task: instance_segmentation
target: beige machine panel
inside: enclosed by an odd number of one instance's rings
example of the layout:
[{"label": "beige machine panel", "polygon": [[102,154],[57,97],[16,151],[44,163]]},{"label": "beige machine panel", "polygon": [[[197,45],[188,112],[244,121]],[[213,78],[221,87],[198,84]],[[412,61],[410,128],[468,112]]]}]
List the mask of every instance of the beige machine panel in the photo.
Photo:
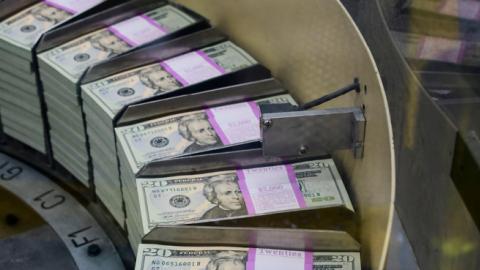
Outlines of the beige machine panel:
[{"label": "beige machine panel", "polygon": [[362,245],[362,258],[364,266],[379,270],[384,267],[392,220],[395,183],[395,175],[392,134],[389,115],[384,91],[375,64],[367,47],[357,28],[339,1],[333,0],[304,0],[300,1],[282,0],[244,0],[240,1],[228,0],[177,0],[182,4],[199,12],[211,20],[212,24],[220,28],[235,42],[243,47],[262,63],[271,69],[273,73],[300,102],[306,102],[319,97],[335,89],[351,83],[354,77],[358,77],[367,90],[357,97],[353,93],[325,104],[321,108],[334,107],[365,106],[367,123],[364,159],[353,159],[351,151],[342,151],[334,154],[337,164],[342,170],[360,218],[360,241]]}]

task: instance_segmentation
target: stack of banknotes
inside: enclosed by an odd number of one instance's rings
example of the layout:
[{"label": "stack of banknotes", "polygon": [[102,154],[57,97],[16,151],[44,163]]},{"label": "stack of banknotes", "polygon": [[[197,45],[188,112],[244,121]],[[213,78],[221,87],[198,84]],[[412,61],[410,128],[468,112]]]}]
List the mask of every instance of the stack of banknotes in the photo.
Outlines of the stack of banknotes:
[{"label": "stack of banknotes", "polygon": [[392,35],[396,42],[398,47],[405,57],[411,60],[422,61],[429,61],[442,62],[450,65],[450,67],[460,66],[469,67],[476,67],[480,66],[480,59],[479,55],[480,49],[480,42],[471,41],[434,36],[425,35],[413,33],[391,31]]},{"label": "stack of banknotes", "polygon": [[[136,269],[349,269],[360,269],[360,256],[358,252],[313,252],[256,248],[185,246],[165,246],[154,244],[141,244],[142,238],[158,226],[239,220],[257,220],[277,214],[313,210],[316,216],[321,208],[343,208],[354,214],[354,209],[338,171],[332,159],[316,159],[274,166],[259,165],[253,168],[196,172],[191,174],[143,177],[139,171],[150,162],[254,144],[261,141],[260,122],[260,104],[298,104],[289,94],[275,95],[271,93],[255,99],[209,107],[196,107],[154,117],[140,117],[120,127],[116,124],[122,110],[133,104],[144,109],[148,100],[195,91],[196,84],[227,78],[222,76],[258,65],[257,61],[242,49],[224,37],[207,41],[194,48],[187,45],[174,55],[135,66],[131,65],[82,85],[82,77],[89,68],[157,40],[180,35],[182,30],[199,22],[200,18],[177,5],[160,1],[142,13],[136,13],[124,19],[108,24],[90,23],[96,28],[87,33],[80,31],[67,40],[34,56],[33,51],[42,35],[56,26],[101,3],[106,0],[44,0],[28,7],[0,23],[0,112],[4,132],[43,153],[47,152],[43,119],[47,117],[53,157],[87,187],[95,179],[95,192],[118,223],[126,226],[130,243],[134,249],[138,248]],[[38,73],[34,70],[38,62]]]},{"label": "stack of banknotes", "polygon": [[462,19],[476,21],[480,21],[480,2],[475,0],[447,0],[443,1],[429,0],[412,0],[408,1],[405,1],[404,8],[407,8],[420,11],[433,13],[435,14],[449,16]]},{"label": "stack of banknotes", "polygon": [[[89,155],[87,145],[88,140],[84,126],[82,107],[80,99],[80,92],[77,86],[82,75],[89,66],[131,50],[135,48],[166,36],[195,23],[196,19],[190,16],[178,8],[167,4],[144,13],[77,37],[39,55],[39,65],[40,77],[44,87],[45,98],[48,110],[48,118],[51,128],[51,140],[54,158],[72,173],[77,178],[86,185],[92,177],[89,168]],[[107,170],[114,170],[115,167],[107,167]],[[121,213],[114,213],[117,217]]]},{"label": "stack of banknotes", "polygon": [[[136,178],[139,212],[136,202],[126,201],[127,211],[136,216],[127,216],[137,221],[132,224],[140,227],[132,228],[130,232],[130,241],[135,245],[139,243],[141,238],[157,226],[187,224],[257,216],[275,213],[332,207],[343,207],[353,212],[353,207],[341,178],[332,159],[322,159],[275,166],[267,166],[245,169],[222,171],[171,177],[149,178]],[[312,214],[312,223],[314,218]]]},{"label": "stack of banknotes", "polygon": [[297,270],[319,270],[324,269],[347,270],[354,270],[361,269],[360,252],[313,252],[286,250],[258,248],[219,247],[185,246],[169,246],[157,244],[141,244],[138,249],[137,259],[136,263],[135,270],[160,270],[178,269],[201,270],[221,270],[225,269],[234,270],[269,270],[274,269]]},{"label": "stack of banknotes", "polygon": [[226,41],[160,62],[150,64],[119,73],[82,86],[83,105],[86,119],[86,123],[91,152],[96,190],[97,195],[113,213],[120,212],[122,208],[120,180],[119,172],[113,168],[118,168],[113,120],[123,107],[143,99],[176,91],[180,94],[182,88],[188,86],[232,72],[249,67],[257,63],[251,56],[231,42]]},{"label": "stack of banknotes", "polygon": [[117,139],[117,152],[120,164],[120,173],[127,218],[127,228],[134,243],[138,243],[139,239],[143,235],[136,181],[136,175],[143,166],[155,160],[194,154],[260,141],[260,126],[259,122],[260,112],[258,104],[297,104],[290,95],[285,94],[248,102],[243,102],[166,116],[125,126],[115,128]]},{"label": "stack of banknotes", "polygon": [[2,122],[5,133],[41,152],[46,154],[45,139],[45,133],[42,115],[41,98],[38,91],[32,50],[40,38],[45,32],[104,1],[105,0],[84,0],[75,2],[64,0],[44,0],[33,4],[0,22],[0,102]]}]

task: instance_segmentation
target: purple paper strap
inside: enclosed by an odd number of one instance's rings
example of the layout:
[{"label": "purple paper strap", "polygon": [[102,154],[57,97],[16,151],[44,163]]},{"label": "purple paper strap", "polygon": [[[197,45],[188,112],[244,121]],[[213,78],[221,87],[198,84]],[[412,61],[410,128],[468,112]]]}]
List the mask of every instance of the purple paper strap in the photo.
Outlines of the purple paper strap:
[{"label": "purple paper strap", "polygon": [[312,270],[313,268],[313,253],[311,252],[305,252],[305,256],[304,267],[305,270]]},{"label": "purple paper strap", "polygon": [[255,210],[252,199],[247,186],[246,183],[246,178],[244,173],[243,170],[237,170],[236,172],[239,179],[238,182],[241,191],[245,202],[248,214],[251,215],[255,214]]},{"label": "purple paper strap", "polygon": [[[189,85],[188,81],[184,79],[181,75],[174,71],[174,69],[169,66],[169,65],[164,61],[159,64],[163,67],[163,68],[179,81],[183,86],[185,86]],[[197,51],[194,53],[196,53],[204,59],[217,70],[223,74],[225,73],[225,71],[222,67],[217,64],[209,57],[204,53],[201,51]]]},{"label": "purple paper strap", "polygon": [[[249,248],[248,250],[247,257],[246,270],[255,270],[256,252],[256,248]],[[313,253],[307,251],[303,253],[305,254],[304,258],[304,270],[312,270],[313,268]]]},{"label": "purple paper strap", "polygon": [[124,35],[113,26],[109,26],[111,27],[108,27],[108,30],[121,39],[127,43],[131,46],[134,47],[138,45],[136,42],[130,39],[126,36]]},{"label": "purple paper strap", "polygon": [[[454,63],[461,63],[462,59],[463,60],[466,49],[466,47],[467,43],[463,41],[460,42],[460,46],[457,57]],[[420,41],[419,44],[416,54],[417,59],[418,58],[422,58],[423,50],[425,49],[425,45],[429,37],[423,36]],[[434,59],[437,60],[443,60],[441,59]]]},{"label": "purple paper strap", "polygon": [[160,62],[160,64],[164,70],[171,74],[174,78],[182,84],[182,86],[187,86],[188,84],[189,83],[185,80],[166,63],[164,62]]},{"label": "purple paper strap", "polygon": [[256,248],[249,248],[248,250],[247,261],[246,270],[255,270],[256,251]]},{"label": "purple paper strap", "polygon": [[[461,18],[472,19],[479,20],[480,18],[480,9],[476,12],[478,13],[474,15],[473,18],[468,18],[468,16],[463,17],[462,14],[461,14],[464,9],[462,6],[462,4],[466,4],[461,1],[459,1],[457,2],[458,8],[457,6],[458,13],[457,15]],[[444,1],[439,3],[437,10],[437,11],[441,12],[445,7],[448,3],[449,0],[444,0]],[[479,3],[474,3],[477,4]]]},{"label": "purple paper strap", "polygon": [[[236,171],[239,180],[238,181],[239,186],[241,191],[246,205],[247,211],[249,215],[253,215],[256,213],[254,205],[246,183],[246,177],[242,169]],[[288,178],[298,204],[299,204],[300,208],[306,208],[306,203],[304,199],[303,195],[300,190],[293,167],[289,164],[284,165],[286,169]]]},{"label": "purple paper strap", "polygon": [[299,205],[301,208],[305,208],[306,206],[306,204],[303,195],[300,190],[293,167],[289,164],[285,165],[288,177],[294,193],[297,201]]},{"label": "purple paper strap", "polygon": [[[113,26],[108,27],[109,32],[110,31],[115,35],[120,38],[124,41],[128,43],[130,46],[135,47],[140,45],[142,44],[139,44],[135,41],[132,40],[123,34],[115,28],[115,25],[111,25]],[[167,31],[159,24],[157,22],[146,15],[141,15],[138,17],[140,17],[146,21],[148,23],[158,29],[163,33],[167,33]]]},{"label": "purple paper strap", "polygon": [[208,120],[214,129],[217,134],[224,145],[229,145],[230,143],[226,135],[216,120],[212,110],[210,109],[206,109],[205,111],[208,117]]},{"label": "purple paper strap", "polygon": [[49,0],[43,0],[44,3],[48,5],[67,12],[72,14],[76,14],[76,11],[66,6],[53,2],[52,2]]},{"label": "purple paper strap", "polygon": [[248,102],[248,103],[257,119],[258,120],[260,120],[261,112],[259,107],[257,103],[252,101],[250,102]]},{"label": "purple paper strap", "polygon": [[[231,143],[230,142],[226,135],[216,120],[212,110],[207,108],[205,111],[208,117],[208,119],[210,123],[216,132],[220,139],[224,145],[228,145]],[[261,114],[260,110],[258,106],[255,102],[251,101],[252,102],[247,102],[258,121],[260,118],[260,114]]]},{"label": "purple paper strap", "polygon": [[226,72],[224,68],[219,65],[212,59],[202,51],[200,50],[195,52],[204,59],[211,65],[216,69],[222,74],[225,74]]},{"label": "purple paper strap", "polygon": [[150,24],[160,30],[164,33],[165,33],[169,32],[161,25],[156,21],[144,14],[139,16],[142,17],[144,19]]}]

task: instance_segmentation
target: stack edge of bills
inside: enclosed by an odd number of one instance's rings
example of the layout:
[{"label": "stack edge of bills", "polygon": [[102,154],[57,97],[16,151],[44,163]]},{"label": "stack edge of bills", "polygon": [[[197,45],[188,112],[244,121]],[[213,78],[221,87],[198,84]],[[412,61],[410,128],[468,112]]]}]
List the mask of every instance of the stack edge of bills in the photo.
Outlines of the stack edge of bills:
[{"label": "stack edge of bills", "polygon": [[[175,32],[195,23],[196,19],[171,4],[164,4],[144,13],[76,37],[39,55],[39,68],[41,80],[43,85],[48,112],[48,118],[51,128],[50,132],[54,158],[82,182],[86,185],[93,177],[90,167],[90,154],[88,148],[88,139],[84,125],[83,110],[78,84],[82,75],[90,66],[129,51]],[[113,149],[95,139],[90,146],[94,155],[98,156],[104,149],[111,150]],[[110,156],[100,162],[107,172],[115,171],[115,164]],[[123,213],[115,207],[110,207],[115,218],[122,225]],[[114,196],[108,196],[109,200],[103,200],[104,203],[118,205],[122,197]],[[108,194],[112,192],[107,187],[99,191]],[[96,132],[102,132],[102,128]]]},{"label": "stack edge of bills", "polygon": [[410,1],[406,1],[403,8],[408,8],[413,10],[417,10],[430,13],[452,17],[459,19],[470,20],[474,22],[480,21],[480,3],[475,0],[464,0],[456,1],[458,0],[450,1],[452,0],[446,1],[422,0],[412,0]]},{"label": "stack edge of bills", "polygon": [[[135,233],[142,232],[144,236],[157,226],[190,224],[241,218],[287,212],[337,207],[342,207],[354,212],[353,207],[341,178],[332,159],[322,159],[283,165],[258,167],[249,169],[242,169],[204,173],[200,174],[158,178],[137,178],[136,181],[140,216],[134,216],[135,220],[140,220],[142,227],[136,228]],[[139,243],[140,239],[132,235],[130,239],[135,244]],[[312,223],[317,218],[312,215]],[[294,221],[290,221],[292,226],[296,225]],[[127,206],[131,203],[136,203],[128,201]]]},{"label": "stack edge of bills", "polygon": [[[118,170],[113,169],[118,167],[113,119],[120,111],[124,107],[134,102],[176,91],[180,93],[182,88],[190,85],[255,65],[257,62],[241,49],[229,41],[226,41],[192,52],[157,63],[150,64],[119,73],[82,86],[82,92],[88,137],[89,137],[96,189],[96,193],[112,212],[117,212],[122,209],[120,176]],[[192,70],[194,78],[188,76],[187,70]]]},{"label": "stack edge of bills", "polygon": [[[59,0],[45,0],[33,4],[0,22],[0,108],[4,132],[8,135],[43,153],[47,152],[45,141],[45,133],[42,112],[41,98],[38,91],[32,50],[42,35],[47,31],[104,1],[101,0],[86,0],[72,6],[71,1]],[[9,4],[5,2],[0,5]],[[3,6],[0,8],[9,8]]]},{"label": "stack edge of bills", "polygon": [[[464,70],[474,69],[480,65],[480,57],[478,56],[480,49],[480,42],[426,35],[392,31],[392,35],[397,43],[398,47],[407,59],[415,61],[433,61],[437,66],[441,64],[446,65],[447,69],[452,71],[466,69]],[[418,67],[422,67],[421,63]],[[428,66],[423,63],[423,66]]]},{"label": "stack edge of bills", "polygon": [[359,252],[313,252],[275,249],[259,248],[242,248],[221,246],[215,247],[187,246],[171,246],[156,244],[141,244],[138,248],[135,270],[152,270],[159,269],[166,270],[170,269],[209,270],[221,269],[238,270],[252,269],[257,270],[283,269],[294,270],[306,270],[325,269],[348,270],[361,269],[361,260]]},{"label": "stack edge of bills", "polygon": [[117,144],[117,151],[120,164],[120,173],[127,217],[127,227],[132,245],[136,246],[143,235],[143,226],[141,221],[136,174],[147,163],[155,160],[194,154],[260,141],[260,127],[259,123],[260,111],[258,104],[266,103],[275,104],[285,103],[295,105],[297,104],[290,95],[286,94],[260,99],[254,101],[238,103],[166,116],[126,126],[116,128]]}]

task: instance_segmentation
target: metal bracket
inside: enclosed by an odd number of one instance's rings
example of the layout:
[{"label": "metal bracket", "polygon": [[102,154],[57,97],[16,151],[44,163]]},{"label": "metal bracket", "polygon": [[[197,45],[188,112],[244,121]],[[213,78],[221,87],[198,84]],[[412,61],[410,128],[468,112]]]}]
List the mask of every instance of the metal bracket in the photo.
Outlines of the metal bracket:
[{"label": "metal bracket", "polygon": [[274,248],[294,250],[327,251],[359,251],[360,247],[359,243],[348,233],[342,231],[301,229],[244,227],[204,226],[158,226],[145,236],[142,242],[152,244],[205,246],[222,246],[245,247]]},{"label": "metal bracket", "polygon": [[318,159],[322,157],[309,155],[300,157],[297,156],[281,158],[277,157],[267,157],[263,155],[261,147],[248,149],[226,151],[173,158],[153,161],[145,165],[136,175],[137,178],[156,178],[188,174],[195,174],[213,171],[230,170],[251,168],[265,166],[273,166],[288,163],[302,162],[307,160]]},{"label": "metal bracket", "polygon": [[354,108],[341,108],[320,110],[304,111],[276,112],[263,112],[261,119],[261,126],[263,154],[266,156],[287,157],[292,156],[315,155],[323,155],[330,154],[337,150],[346,149],[352,149],[355,158],[362,158],[363,156],[366,122],[362,108],[352,107]]}]

